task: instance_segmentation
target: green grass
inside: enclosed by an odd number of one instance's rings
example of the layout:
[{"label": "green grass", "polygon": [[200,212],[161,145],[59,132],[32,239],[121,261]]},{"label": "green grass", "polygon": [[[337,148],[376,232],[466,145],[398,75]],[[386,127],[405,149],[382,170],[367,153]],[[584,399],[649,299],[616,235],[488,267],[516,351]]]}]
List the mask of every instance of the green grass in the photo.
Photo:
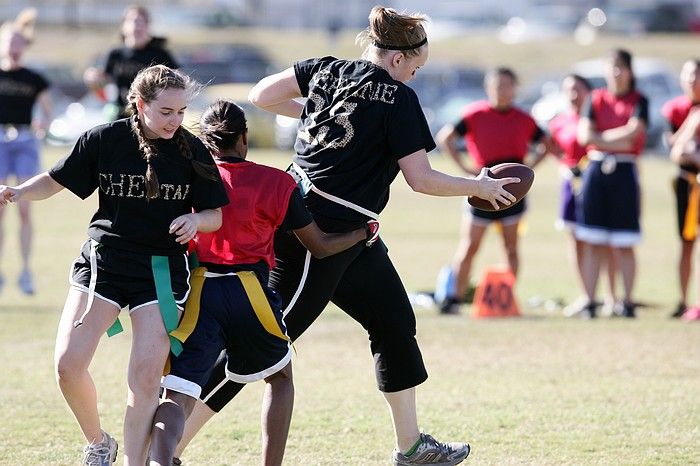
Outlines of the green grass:
[{"label": "green grass", "polygon": [[[417,309],[418,337],[431,378],[418,389],[420,426],[442,439],[469,440],[474,448],[468,464],[520,464],[543,465],[580,464],[700,464],[700,405],[696,400],[700,389],[700,325],[666,319],[677,298],[675,264],[678,247],[670,187],[673,168],[665,159],[650,157],[642,161],[644,243],[638,248],[639,268],[637,299],[657,306],[641,309],[637,321],[601,319],[591,322],[564,319],[559,313],[525,307],[528,297],[573,299],[580,294],[571,265],[568,237],[553,229],[558,193],[555,162],[547,161],[538,169],[530,201],[527,232],[522,238],[522,272],[516,291],[525,316],[518,319],[482,320],[470,318],[466,307],[460,316],[440,317],[433,310]],[[61,397],[52,375],[53,340],[67,285],[67,271],[82,242],[96,199],[83,202],[65,192],[34,206],[37,241],[34,262],[39,293],[30,299],[19,294],[15,285],[17,270],[16,209],[8,208],[5,215],[7,237],[2,270],[8,282],[0,297],[0,352],[3,356],[3,376],[0,380],[0,465],[66,465],[78,462],[82,441],[76,424]],[[365,332],[339,310],[329,309],[297,343],[294,361],[297,397],[286,457],[288,465],[388,465],[394,439],[387,410],[375,386],[372,361]],[[432,198],[412,193],[400,178],[393,187],[392,201],[382,217],[382,232],[392,257],[409,290],[432,289],[437,270],[451,258],[457,239],[461,200]],[[193,442],[184,459],[190,465],[253,465],[259,463],[259,414],[263,383],[247,387]],[[127,318],[125,334],[102,341],[92,366],[104,427],[120,439],[126,389],[125,380],[130,334]],[[498,235],[490,231],[475,267],[475,277],[489,264],[505,263]],[[254,151],[250,158],[281,166],[287,164],[288,154]],[[45,152],[45,166],[51,166],[62,152],[53,148]],[[453,171],[446,159],[433,157],[435,166]]]}]

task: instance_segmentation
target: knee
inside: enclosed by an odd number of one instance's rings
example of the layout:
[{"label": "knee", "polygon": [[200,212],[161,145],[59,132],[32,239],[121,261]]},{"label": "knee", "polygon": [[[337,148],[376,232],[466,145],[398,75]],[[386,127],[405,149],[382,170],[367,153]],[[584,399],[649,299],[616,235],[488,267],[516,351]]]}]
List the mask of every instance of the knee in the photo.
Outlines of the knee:
[{"label": "knee", "polygon": [[129,389],[136,394],[149,396],[154,393],[157,393],[160,388],[160,382],[166,361],[155,357],[132,366],[129,371]]},{"label": "knee", "polygon": [[65,353],[61,355],[57,355],[54,365],[54,369],[56,381],[60,384],[68,382],[77,378],[87,370],[87,367],[79,361]]}]

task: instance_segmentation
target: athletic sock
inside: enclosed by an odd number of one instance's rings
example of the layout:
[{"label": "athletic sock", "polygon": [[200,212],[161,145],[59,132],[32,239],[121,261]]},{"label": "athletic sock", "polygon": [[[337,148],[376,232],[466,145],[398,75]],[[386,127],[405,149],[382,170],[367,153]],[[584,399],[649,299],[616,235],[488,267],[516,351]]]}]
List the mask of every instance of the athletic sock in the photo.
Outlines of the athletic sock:
[{"label": "athletic sock", "polygon": [[410,456],[415,453],[415,452],[419,446],[422,442],[422,440],[420,436],[419,437],[413,446],[405,453],[404,452],[404,456]]}]

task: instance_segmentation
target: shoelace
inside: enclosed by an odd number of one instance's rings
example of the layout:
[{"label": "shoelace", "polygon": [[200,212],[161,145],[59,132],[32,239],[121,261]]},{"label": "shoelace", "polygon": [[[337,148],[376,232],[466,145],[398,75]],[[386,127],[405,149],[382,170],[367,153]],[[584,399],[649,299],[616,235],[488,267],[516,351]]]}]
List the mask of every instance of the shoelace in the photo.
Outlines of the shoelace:
[{"label": "shoelace", "polygon": [[449,455],[456,451],[452,447],[445,443],[441,443],[428,434],[423,434],[423,443],[428,444],[436,448],[445,454]]},{"label": "shoelace", "polygon": [[86,446],[84,451],[85,453],[85,457],[84,464],[87,466],[101,466],[102,460],[107,458],[110,452],[109,444],[102,443],[100,444],[95,444]]}]

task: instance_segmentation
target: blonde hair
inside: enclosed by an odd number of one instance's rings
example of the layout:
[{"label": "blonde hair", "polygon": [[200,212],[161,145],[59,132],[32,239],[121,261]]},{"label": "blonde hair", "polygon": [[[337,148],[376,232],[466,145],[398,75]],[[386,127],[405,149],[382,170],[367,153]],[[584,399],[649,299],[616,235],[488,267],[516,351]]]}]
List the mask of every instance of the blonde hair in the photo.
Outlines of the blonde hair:
[{"label": "blonde hair", "polygon": [[423,24],[427,21],[427,17],[421,13],[409,14],[400,13],[393,9],[380,6],[375,6],[371,11],[369,17],[369,26],[357,35],[355,42],[365,47],[362,57],[367,57],[371,53],[375,53],[382,58],[389,50],[401,50],[407,56],[416,56],[420,54],[421,44],[428,38]]},{"label": "blonde hair", "polygon": [[[166,89],[181,89],[186,91],[188,101],[201,90],[202,85],[180,71],[168,67],[164,65],[156,65],[142,69],[131,84],[127,97],[128,107],[136,117],[132,119],[132,128],[137,138],[140,149],[147,164],[146,179],[146,198],[151,200],[160,196],[158,179],[151,162],[157,155],[153,143],[144,134],[143,125],[138,116],[137,103],[139,99],[147,103],[152,102]],[[180,126],[174,136],[182,155],[191,162],[195,171],[202,177],[214,180],[218,179],[215,173],[216,168],[195,160],[186,135],[187,130]]]},{"label": "blonde hair", "polygon": [[31,7],[21,10],[14,20],[5,22],[0,27],[0,36],[4,37],[7,34],[19,34],[27,44],[31,44],[34,39],[34,30],[38,13],[36,8]]}]

